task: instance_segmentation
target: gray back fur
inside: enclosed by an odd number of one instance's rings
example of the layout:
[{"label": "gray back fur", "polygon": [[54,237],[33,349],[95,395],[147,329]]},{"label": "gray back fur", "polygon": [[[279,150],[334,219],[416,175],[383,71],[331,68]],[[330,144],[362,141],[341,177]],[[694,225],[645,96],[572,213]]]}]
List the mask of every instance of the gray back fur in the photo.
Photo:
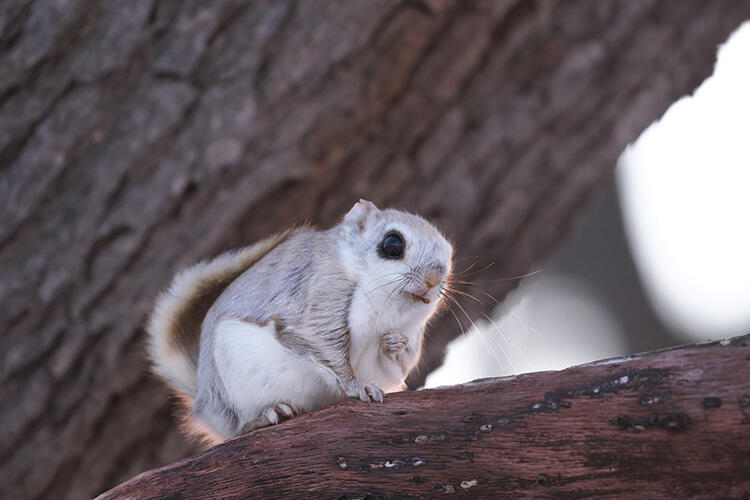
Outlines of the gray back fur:
[{"label": "gray back fur", "polygon": [[[335,240],[339,229],[335,227],[326,231],[307,230],[293,235],[271,251],[228,286],[209,310],[203,323],[198,367],[199,391],[195,408],[206,406],[220,411],[236,424],[236,416],[227,414],[230,410],[221,402],[227,400],[213,358],[216,328],[223,319],[236,318],[264,324],[270,320],[276,320],[281,342],[286,331],[291,336],[301,333],[307,338],[289,338],[288,344],[304,342],[308,351],[314,346],[316,352],[306,352],[319,363],[337,374],[352,370],[348,362],[349,343],[347,324],[349,307],[356,283],[344,270]],[[278,324],[279,319],[283,319],[283,325]]]}]

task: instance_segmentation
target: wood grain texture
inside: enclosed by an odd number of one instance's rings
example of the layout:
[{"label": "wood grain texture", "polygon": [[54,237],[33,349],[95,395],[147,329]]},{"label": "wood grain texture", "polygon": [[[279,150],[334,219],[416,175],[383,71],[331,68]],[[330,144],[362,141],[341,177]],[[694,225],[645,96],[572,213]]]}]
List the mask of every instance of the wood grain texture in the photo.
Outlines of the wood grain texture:
[{"label": "wood grain texture", "polygon": [[748,498],[750,485],[750,335],[720,342],[679,348],[549,372],[497,379],[486,379],[459,386],[389,395],[383,405],[349,401],[248,434],[178,463],[140,475],[100,496],[98,500],[166,498],[416,498],[439,496],[470,498],[589,498]]},{"label": "wood grain texture", "polygon": [[[224,249],[239,246],[304,220],[325,226],[333,223],[359,196],[431,217],[456,243],[459,260],[478,255],[480,265],[495,261],[482,280],[523,274],[558,241],[611,170],[621,149],[678,97],[693,90],[711,71],[717,45],[750,14],[750,3],[722,0],[701,2],[617,1],[359,1],[219,0],[212,2],[165,0],[3,0],[0,9],[0,375],[0,498],[84,498],[145,470],[197,451],[176,431],[166,390],[145,373],[142,324],[152,301],[177,270]],[[459,333],[449,316],[432,329],[423,371],[410,381],[413,387],[441,361],[445,343]],[[500,299],[514,283],[492,283],[484,290]]]}]

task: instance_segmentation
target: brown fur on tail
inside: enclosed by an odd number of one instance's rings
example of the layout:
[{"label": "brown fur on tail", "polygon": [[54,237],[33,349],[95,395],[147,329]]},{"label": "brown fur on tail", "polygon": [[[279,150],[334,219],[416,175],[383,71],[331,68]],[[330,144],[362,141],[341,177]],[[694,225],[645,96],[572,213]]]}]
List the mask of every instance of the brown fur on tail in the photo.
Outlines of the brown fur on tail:
[{"label": "brown fur on tail", "polygon": [[148,348],[154,371],[176,390],[189,398],[193,398],[197,389],[197,366],[202,322],[211,306],[232,281],[293,234],[308,229],[303,226],[279,233],[247,247],[226,252],[212,259],[203,261],[177,274],[167,290],[159,295],[147,326]]}]

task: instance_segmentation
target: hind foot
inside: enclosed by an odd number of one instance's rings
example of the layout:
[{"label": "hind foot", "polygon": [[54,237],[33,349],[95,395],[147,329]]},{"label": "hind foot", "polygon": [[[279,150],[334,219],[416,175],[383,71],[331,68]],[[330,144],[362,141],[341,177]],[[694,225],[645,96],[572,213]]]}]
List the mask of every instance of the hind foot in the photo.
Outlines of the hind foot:
[{"label": "hind foot", "polygon": [[260,417],[245,424],[240,432],[244,434],[258,428],[276,424],[292,417],[300,414],[299,410],[294,405],[279,402],[274,405],[266,407],[261,413]]},{"label": "hind foot", "polygon": [[291,404],[279,402],[272,406],[267,407],[262,413],[262,416],[266,418],[271,424],[275,424],[299,414],[300,412]]}]

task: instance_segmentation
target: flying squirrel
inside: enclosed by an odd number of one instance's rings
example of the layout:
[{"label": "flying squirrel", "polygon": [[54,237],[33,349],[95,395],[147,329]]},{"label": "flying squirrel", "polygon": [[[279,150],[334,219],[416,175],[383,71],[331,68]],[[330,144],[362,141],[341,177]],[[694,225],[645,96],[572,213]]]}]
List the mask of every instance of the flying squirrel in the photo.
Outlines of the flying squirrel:
[{"label": "flying squirrel", "polygon": [[168,289],[158,297],[147,326],[148,348],[154,371],[181,395],[186,407],[187,431],[215,443],[349,397],[383,402],[384,392],[402,390],[407,376],[420,359],[426,323],[439,307],[452,267],[453,247],[431,223],[416,215],[392,209],[379,210],[371,201],[359,200],[336,226],[320,231],[304,226],[287,230],[244,248],[230,251],[177,273]]}]

